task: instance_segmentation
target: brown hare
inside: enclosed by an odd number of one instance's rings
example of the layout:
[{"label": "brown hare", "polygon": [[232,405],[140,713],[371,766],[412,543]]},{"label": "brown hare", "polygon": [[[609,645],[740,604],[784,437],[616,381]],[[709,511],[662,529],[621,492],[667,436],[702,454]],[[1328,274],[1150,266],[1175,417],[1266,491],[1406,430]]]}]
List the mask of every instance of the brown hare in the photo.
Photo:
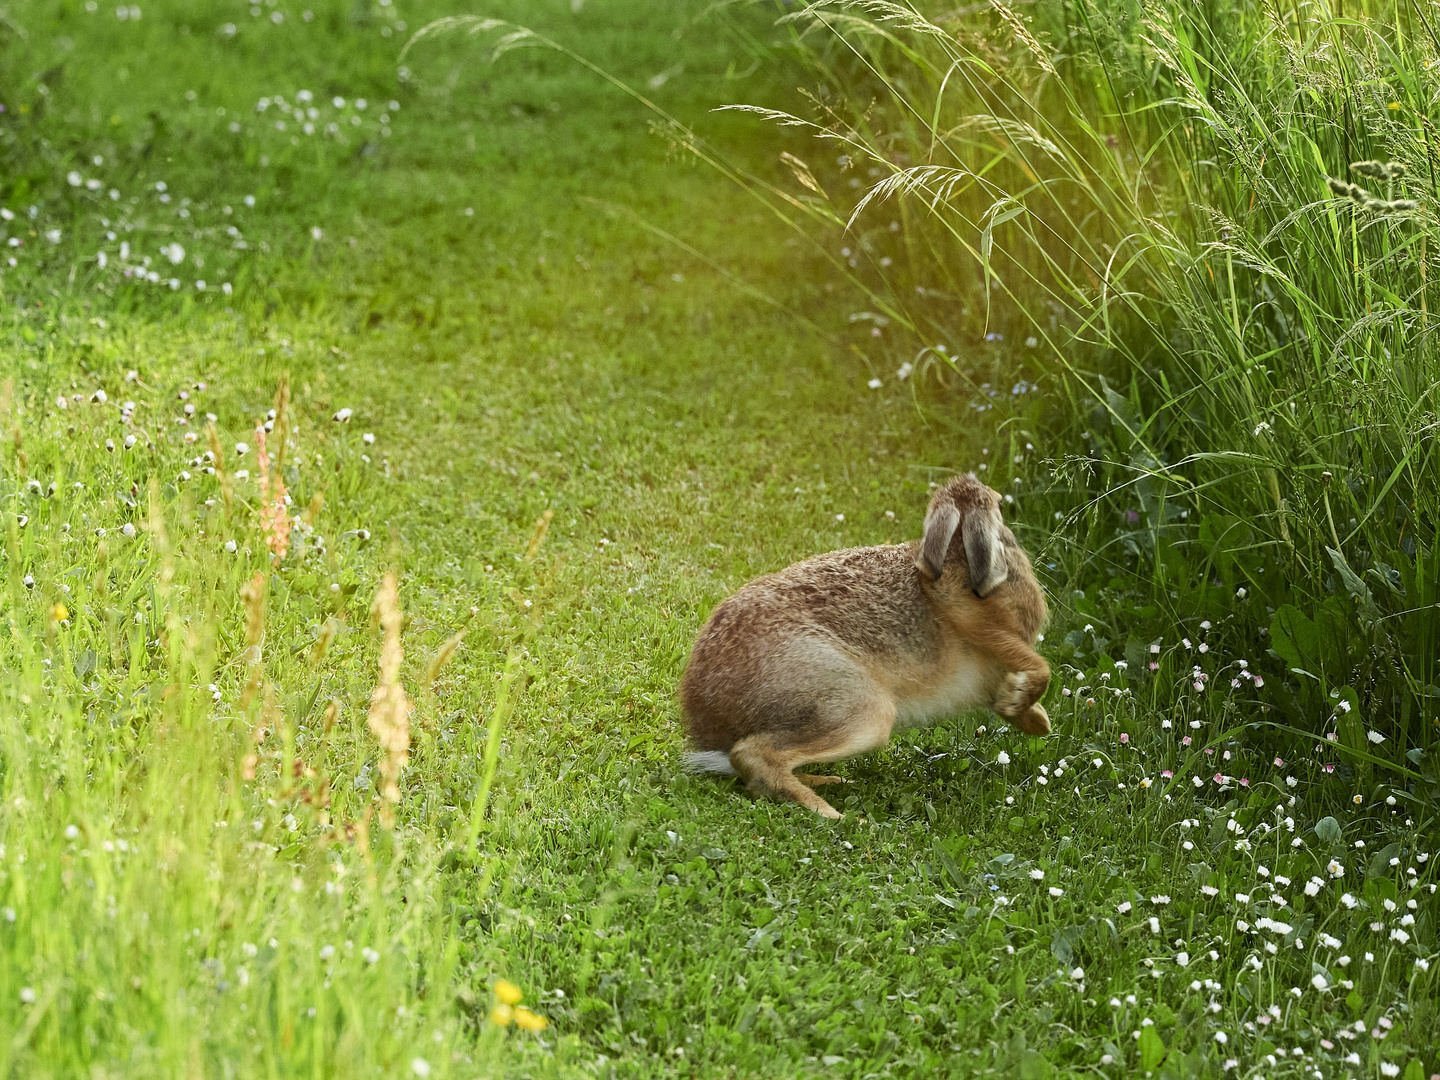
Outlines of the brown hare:
[{"label": "brown hare", "polygon": [[678,689],[691,745],[686,764],[693,771],[739,775],[754,793],[795,801],[829,818],[842,816],[812,789],[840,778],[794,773],[798,766],[847,758],[884,746],[894,729],[923,725],[970,706],[985,704],[1029,734],[1045,735],[1051,727],[1040,701],[1050,678],[1049,667],[1032,647],[1047,618],[1046,602],[1027,556],[1000,515],[1001,496],[971,475],[954,478],[935,492],[926,515],[922,539],[905,544],[843,550],[817,556],[750,583],[716,607],[698,638]]}]

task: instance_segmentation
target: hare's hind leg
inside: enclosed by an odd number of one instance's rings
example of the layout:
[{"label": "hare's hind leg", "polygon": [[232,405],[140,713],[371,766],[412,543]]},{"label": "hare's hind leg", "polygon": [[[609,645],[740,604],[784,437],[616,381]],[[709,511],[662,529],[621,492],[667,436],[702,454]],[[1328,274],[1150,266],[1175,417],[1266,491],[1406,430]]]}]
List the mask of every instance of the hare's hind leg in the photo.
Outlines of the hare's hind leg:
[{"label": "hare's hind leg", "polygon": [[827,716],[801,730],[760,733],[740,740],[730,749],[730,760],[751,791],[768,797],[794,801],[829,819],[843,816],[813,790],[814,785],[843,781],[839,777],[795,775],[796,767],[816,762],[840,760],[878,748],[888,741],[895,717],[895,705],[878,692],[850,703],[843,716]]},{"label": "hare's hind leg", "polygon": [[751,791],[755,794],[777,799],[794,801],[827,818],[840,818],[840,814],[792,772],[796,766],[810,760],[803,752],[798,754],[796,747],[784,745],[783,737],[764,734],[741,739],[730,750],[730,760]]}]

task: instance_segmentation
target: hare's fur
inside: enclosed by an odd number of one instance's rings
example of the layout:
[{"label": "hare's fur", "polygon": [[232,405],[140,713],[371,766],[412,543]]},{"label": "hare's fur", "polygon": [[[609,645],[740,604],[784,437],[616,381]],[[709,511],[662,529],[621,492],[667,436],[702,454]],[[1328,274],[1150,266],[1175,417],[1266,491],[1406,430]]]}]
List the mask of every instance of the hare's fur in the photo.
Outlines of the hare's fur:
[{"label": "hare's fur", "polygon": [[1048,684],[1049,668],[1032,646],[1046,619],[1046,605],[1029,560],[999,516],[999,494],[970,476],[955,478],[936,492],[926,518],[925,537],[909,544],[852,549],[820,555],[748,584],[716,608],[697,640],[679,689],[691,744],[691,769],[739,774],[756,793],[798,802],[827,817],[840,816],[812,787],[838,779],[793,773],[799,765],[844,759],[884,746],[894,729],[922,725],[974,705],[986,705],[1032,735],[1049,733],[1048,716],[1038,703]]}]

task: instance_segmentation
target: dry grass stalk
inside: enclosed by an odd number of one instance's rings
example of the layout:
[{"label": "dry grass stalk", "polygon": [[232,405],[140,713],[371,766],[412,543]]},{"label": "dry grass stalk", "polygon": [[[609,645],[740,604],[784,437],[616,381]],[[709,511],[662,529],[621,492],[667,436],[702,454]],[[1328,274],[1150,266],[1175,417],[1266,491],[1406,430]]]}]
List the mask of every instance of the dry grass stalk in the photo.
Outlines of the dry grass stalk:
[{"label": "dry grass stalk", "polygon": [[282,469],[289,441],[290,429],[288,410],[291,395],[288,372],[281,379],[274,400],[273,430],[275,435],[275,469],[278,476]]},{"label": "dry grass stalk", "polygon": [[245,612],[246,658],[249,669],[249,676],[241,701],[242,708],[247,707],[261,684],[264,675],[262,670],[266,581],[263,574],[259,571],[240,589],[240,597]]},{"label": "dry grass stalk", "polygon": [[395,573],[391,571],[386,574],[377,592],[372,613],[377,617],[383,632],[379,683],[373,692],[367,723],[385,752],[379,767],[383,782],[381,816],[382,824],[387,828],[394,828],[394,807],[400,800],[398,777],[407,763],[410,740],[409,702],[399,678],[402,659],[401,631],[403,622]]},{"label": "dry grass stalk", "polygon": [[338,621],[332,616],[323,624],[310,653],[309,662],[312,668],[317,667],[322,662],[338,632]]},{"label": "dry grass stalk", "polygon": [[[241,760],[241,778],[252,782],[256,777],[262,746],[269,734],[283,724],[283,717],[276,699],[276,693],[273,683],[265,686],[261,716],[259,721],[251,732],[251,749]],[[251,692],[247,688],[247,695]]]},{"label": "dry grass stalk", "polygon": [[527,561],[534,559],[545,537],[554,514],[553,510],[547,509],[537,522],[535,530],[528,545],[525,557]]},{"label": "dry grass stalk", "polygon": [[787,152],[782,152],[779,160],[788,165],[800,184],[828,201],[829,196],[814,177],[807,163],[795,156]]},{"label": "dry grass stalk", "polygon": [[[284,557],[288,550],[291,523],[286,506],[286,488],[278,465],[273,469],[267,449],[266,436],[263,426],[256,426],[257,457],[261,486],[261,499],[260,518],[262,535],[276,565]],[[283,436],[280,442],[283,449]]]},{"label": "dry grass stalk", "polygon": [[250,663],[259,664],[262,658],[261,647],[263,643],[266,581],[263,573],[257,570],[252,578],[241,588],[240,597],[245,609],[246,623],[246,643],[251,650]]},{"label": "dry grass stalk", "polygon": [[460,631],[446,640],[427,665],[426,674],[426,684],[433,689],[433,685],[440,671],[449,661],[453,657],[465,635],[465,631]]}]

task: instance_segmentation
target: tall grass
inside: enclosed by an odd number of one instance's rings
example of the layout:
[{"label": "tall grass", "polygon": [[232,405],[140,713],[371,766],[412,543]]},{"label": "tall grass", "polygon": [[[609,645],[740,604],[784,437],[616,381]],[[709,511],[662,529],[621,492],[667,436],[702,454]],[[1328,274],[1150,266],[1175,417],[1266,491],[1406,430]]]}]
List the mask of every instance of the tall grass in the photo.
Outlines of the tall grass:
[{"label": "tall grass", "polygon": [[[1440,55],[1430,6],[1215,3],[1038,0],[1024,15],[996,0],[966,7],[824,0],[779,18],[819,85],[809,118],[754,108],[763,118],[811,130],[815,150],[788,159],[820,241],[837,247],[888,317],[916,343],[1026,342],[1014,357],[1051,385],[1050,438],[1073,452],[1055,455],[1049,490],[1080,506],[1052,547],[1080,549],[1078,585],[1128,581],[1133,606],[1152,605],[1171,640],[1207,618],[1273,675],[1255,719],[1338,740],[1363,771],[1371,751],[1408,770],[1435,741],[1440,695],[1440,555],[1437,551],[1436,352],[1428,261],[1434,248],[1433,69]],[[966,368],[965,351],[922,349],[921,356]]]},{"label": "tall grass", "polygon": [[[179,395],[210,404],[202,383],[146,383],[106,371],[83,393],[20,397],[7,380],[0,401],[7,439],[3,478],[5,678],[0,693],[0,1073],[7,1075],[345,1075],[373,1071],[449,1074],[452,1050],[493,1052],[464,1033],[469,988],[454,978],[458,942],[439,865],[447,847],[432,827],[394,820],[395,776],[410,744],[404,680],[416,695],[415,723],[434,724],[434,680],[447,651],[402,666],[401,613],[393,575],[384,577],[375,602],[384,645],[365,629],[374,570],[343,505],[365,483],[358,438],[280,393],[266,456],[264,429],[228,433],[203,436],[162,415]],[[260,452],[237,455],[237,434]]]}]

